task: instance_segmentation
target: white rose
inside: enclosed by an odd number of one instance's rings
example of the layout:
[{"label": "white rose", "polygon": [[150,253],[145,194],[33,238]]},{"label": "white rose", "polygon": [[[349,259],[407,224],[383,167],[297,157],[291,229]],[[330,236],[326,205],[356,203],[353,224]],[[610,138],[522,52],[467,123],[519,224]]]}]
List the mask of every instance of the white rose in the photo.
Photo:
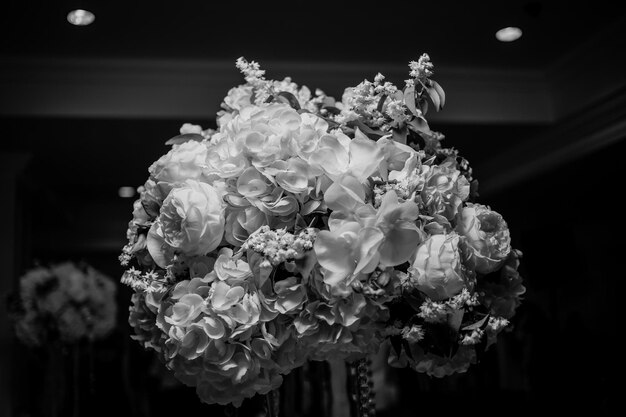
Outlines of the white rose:
[{"label": "white rose", "polygon": [[431,236],[418,247],[411,269],[411,280],[419,290],[435,301],[447,299],[459,293],[465,285],[465,275],[463,270],[459,245],[460,237],[454,233],[449,235],[441,234]]},{"label": "white rose", "polygon": [[157,265],[164,267],[170,263],[175,253],[179,253],[189,256],[204,255],[217,248],[221,241],[224,233],[224,203],[218,191],[210,185],[192,180],[188,180],[172,190],[165,200],[156,221],[151,227],[148,235],[147,246],[150,253]]},{"label": "white rose", "polygon": [[468,181],[456,167],[454,161],[447,161],[439,165],[432,167],[426,174],[426,181],[423,189],[421,193],[421,197],[430,215],[439,214],[445,216],[448,220],[452,220],[456,215],[462,203],[469,197],[470,185]]},{"label": "white rose", "polygon": [[483,205],[468,203],[459,213],[457,217],[457,222],[456,231],[465,238],[466,242],[472,253],[476,271],[485,274],[489,273],[498,269],[502,263],[508,256],[511,250],[509,229],[506,223],[500,214]]}]

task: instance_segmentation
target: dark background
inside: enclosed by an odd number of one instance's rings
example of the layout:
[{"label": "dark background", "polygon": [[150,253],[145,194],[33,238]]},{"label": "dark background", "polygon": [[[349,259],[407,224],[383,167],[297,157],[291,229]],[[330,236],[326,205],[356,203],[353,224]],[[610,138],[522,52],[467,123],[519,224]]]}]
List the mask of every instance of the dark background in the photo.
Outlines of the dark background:
[{"label": "dark background", "polygon": [[[435,61],[436,79],[446,89],[448,104],[441,114],[427,114],[432,128],[446,134],[445,145],[456,147],[469,160],[481,185],[479,202],[503,214],[510,227],[514,246],[524,253],[520,269],[528,291],[511,327],[478,365],[465,374],[437,380],[405,370],[388,371],[386,379],[383,415],[414,416],[425,412],[454,413],[520,413],[591,409],[601,415],[617,404],[623,283],[624,212],[622,203],[626,129],[626,40],[624,11],[618,2],[508,1],[405,3],[330,2],[221,3],[200,1],[164,2],[74,2],[96,12],[96,23],[85,28],[73,27],[63,19],[73,3],[63,2],[9,1],[0,13],[0,161],[3,189],[0,205],[2,257],[1,293],[15,288],[17,278],[36,262],[85,261],[117,280],[123,272],[117,261],[132,212],[132,200],[117,196],[119,186],[138,186],[146,180],[148,166],[168,150],[164,143],[185,121],[212,127],[217,106],[230,87],[242,82],[233,64],[238,55],[260,61],[270,77],[293,76],[295,82],[321,88],[339,99],[343,88],[382,71],[399,84],[406,74],[406,62],[427,51]],[[159,416],[188,413],[222,416],[222,408],[200,404],[193,390],[178,386],[130,337],[127,314],[131,291],[118,285],[118,327],[109,338],[79,351],[80,415]],[[0,416],[40,416],[46,392],[66,398],[74,380],[71,351],[51,371],[45,353],[27,349],[16,342],[1,303]],[[493,31],[510,23],[522,26],[525,36],[510,45],[496,42]],[[320,378],[320,366],[312,365],[312,371],[291,376],[292,385],[304,377]],[[72,403],[64,403],[64,415],[71,415]],[[50,384],[50,371],[59,378]]]}]

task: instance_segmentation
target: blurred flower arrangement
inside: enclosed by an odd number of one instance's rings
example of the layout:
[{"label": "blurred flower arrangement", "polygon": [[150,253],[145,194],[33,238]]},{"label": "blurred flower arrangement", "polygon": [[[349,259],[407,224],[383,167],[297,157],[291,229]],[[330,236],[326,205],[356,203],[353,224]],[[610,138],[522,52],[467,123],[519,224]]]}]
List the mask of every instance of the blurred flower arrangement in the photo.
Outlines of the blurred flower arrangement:
[{"label": "blurred flower arrangement", "polygon": [[115,301],[116,285],[113,280],[87,265],[79,265],[69,262],[64,262],[45,267],[40,265],[28,271],[20,278],[18,291],[13,298],[11,313],[14,317],[16,336],[26,345],[36,347],[47,347],[54,344],[67,345],[77,343],[83,340],[91,341],[99,339],[109,334],[115,328],[117,307]]},{"label": "blurred flower arrangement", "polygon": [[239,59],[236,64],[247,83],[230,89],[217,116],[217,131],[186,123],[168,143],[173,148],[149,167],[149,178],[140,189],[120,261],[127,269],[121,280],[134,289],[129,321],[140,344],[157,352],[168,367],[205,402],[240,405],[244,399],[278,388],[283,376],[306,361],[340,357],[352,362],[377,351],[383,343],[391,343],[389,363],[439,377],[467,370],[493,342],[512,317],[525,289],[517,270],[521,253],[512,248],[506,221],[490,207],[477,203],[477,183],[468,162],[455,149],[442,147],[443,134],[431,130],[425,118],[429,105],[439,110],[446,104],[444,91],[432,78],[433,66],[427,54],[409,64],[410,76],[401,90],[380,75],[345,90],[341,102],[290,80],[267,80],[258,63]]}]

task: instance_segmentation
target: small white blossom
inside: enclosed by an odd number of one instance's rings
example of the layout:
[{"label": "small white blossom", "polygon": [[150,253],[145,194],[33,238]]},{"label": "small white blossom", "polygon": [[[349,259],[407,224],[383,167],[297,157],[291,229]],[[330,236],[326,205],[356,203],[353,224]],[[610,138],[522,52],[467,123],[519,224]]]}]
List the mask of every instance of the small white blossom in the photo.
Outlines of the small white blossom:
[{"label": "small white blossom", "polygon": [[487,326],[490,331],[496,332],[496,333],[500,331],[509,324],[509,320],[506,319],[502,317],[490,317],[488,321],[488,325]]},{"label": "small white blossom", "polygon": [[417,343],[424,338],[424,331],[421,326],[417,325],[409,326],[403,328],[401,332],[402,338],[406,340],[407,342],[412,343]]},{"label": "small white blossom", "polygon": [[460,343],[463,345],[474,345],[480,342],[480,340],[483,336],[484,335],[484,331],[480,329],[475,329],[469,334],[467,334],[461,337]]},{"label": "small white blossom", "polygon": [[467,288],[463,288],[461,292],[447,301],[448,305],[453,309],[459,309],[465,306],[475,306],[479,304],[477,293],[471,294]]},{"label": "small white blossom", "polygon": [[417,315],[422,318],[427,322],[437,323],[446,321],[449,311],[449,307],[445,303],[435,302],[429,299],[427,299],[420,307],[420,311]]},{"label": "small white blossom", "polygon": [[413,61],[410,61],[409,66],[411,70],[410,75],[416,79],[423,80],[433,75],[433,65],[428,54],[423,54],[418,60],[417,62]]},{"label": "small white blossom", "polygon": [[296,235],[289,233],[285,229],[271,230],[266,224],[249,236],[242,246],[242,249],[246,250],[250,249],[261,254],[274,266],[290,260],[299,258],[304,252],[312,249],[317,233],[315,229],[311,228],[304,229]]}]

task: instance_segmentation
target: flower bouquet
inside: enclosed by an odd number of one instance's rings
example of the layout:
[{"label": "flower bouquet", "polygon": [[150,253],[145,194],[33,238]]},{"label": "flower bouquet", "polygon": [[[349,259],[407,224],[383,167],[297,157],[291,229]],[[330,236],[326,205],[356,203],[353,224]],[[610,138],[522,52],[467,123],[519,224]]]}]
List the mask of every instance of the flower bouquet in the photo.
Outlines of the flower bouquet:
[{"label": "flower bouquet", "polygon": [[116,286],[113,280],[89,266],[79,266],[70,262],[64,262],[47,267],[39,266],[28,271],[19,280],[19,288],[12,304],[12,314],[14,318],[16,334],[19,340],[27,346],[44,347],[52,344],[69,345],[85,340],[91,341],[106,337],[115,326],[117,310],[115,300]]},{"label": "flower bouquet", "polygon": [[9,311],[18,340],[26,346],[32,348],[34,354],[27,363],[23,374],[37,376],[28,383],[32,399],[27,406],[38,415],[55,417],[61,415],[78,415],[81,405],[90,407],[95,381],[93,343],[106,337],[116,328],[117,306],[115,299],[117,285],[112,279],[88,265],[64,262],[45,266],[36,266],[20,277],[17,290],[9,296]]},{"label": "flower bouquet", "polygon": [[184,123],[178,135],[165,142],[173,148],[149,167],[149,177],[141,188],[127,232],[129,242],[122,251],[121,264],[128,267],[121,280],[135,289],[129,319],[138,343],[157,352],[168,368],[185,384],[194,387],[202,402],[241,405],[243,400],[278,388],[283,376],[306,361],[333,358],[355,361],[377,351],[383,343],[391,343],[389,363],[437,376],[465,371],[484,352],[512,317],[524,291],[517,267],[521,253],[511,248],[508,228],[502,217],[487,206],[476,203],[477,185],[468,162],[454,149],[441,146],[443,135],[430,129],[425,117],[430,105],[439,111],[445,104],[444,90],[432,78],[433,66],[426,54],[409,64],[410,76],[401,90],[380,75],[345,90],[341,102],[290,80],[267,80],[258,63],[239,59],[236,64],[247,82],[230,90],[224,99],[215,130]]}]

